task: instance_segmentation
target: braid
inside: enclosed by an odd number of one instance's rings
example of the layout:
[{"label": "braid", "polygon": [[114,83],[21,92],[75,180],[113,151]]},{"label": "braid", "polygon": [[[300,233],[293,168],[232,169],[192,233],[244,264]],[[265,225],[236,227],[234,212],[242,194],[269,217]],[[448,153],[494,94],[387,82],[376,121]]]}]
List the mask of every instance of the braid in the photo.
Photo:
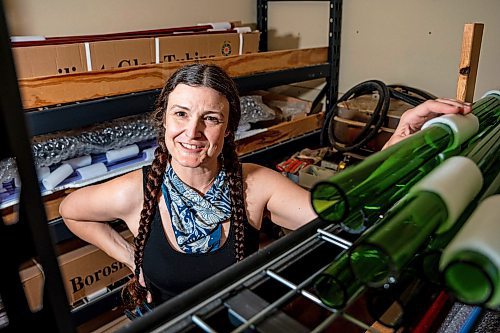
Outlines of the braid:
[{"label": "braid", "polygon": [[223,150],[224,162],[224,166],[227,171],[231,197],[231,221],[233,225],[235,234],[235,253],[237,261],[240,261],[245,258],[245,247],[244,230],[245,226],[244,221],[244,216],[246,216],[243,192],[243,180],[241,164],[236,153],[236,146],[234,140],[234,134],[230,133],[226,138]]},{"label": "braid", "polygon": [[122,295],[125,302],[126,307],[130,309],[135,309],[135,307],[141,305],[146,299],[147,293],[147,289],[142,286],[139,282],[139,278],[143,263],[144,248],[146,241],[149,236],[151,223],[154,216],[158,196],[161,190],[162,179],[166,166],[168,158],[168,153],[165,146],[164,140],[158,140],[159,145],[155,151],[155,157],[147,175],[144,197],[143,207],[140,216],[140,222],[137,236],[134,239],[134,261],[135,265],[134,276],[129,282]]},{"label": "braid", "polygon": [[[135,266],[134,275],[122,292],[122,298],[127,309],[132,310],[146,301],[147,289],[140,284],[139,279],[143,262],[144,247],[150,233],[150,228],[154,215],[158,197],[161,191],[161,186],[163,177],[169,156],[165,142],[164,133],[161,129],[158,131],[157,140],[158,146],[155,151],[155,157],[149,170],[146,179],[146,184],[144,192],[144,197],[143,206],[140,217],[138,233],[134,240],[134,260]],[[162,92],[157,102],[156,111],[153,115],[153,120],[156,124],[156,128],[161,128],[163,121],[163,116],[164,110],[162,106],[167,104],[168,94]]]}]

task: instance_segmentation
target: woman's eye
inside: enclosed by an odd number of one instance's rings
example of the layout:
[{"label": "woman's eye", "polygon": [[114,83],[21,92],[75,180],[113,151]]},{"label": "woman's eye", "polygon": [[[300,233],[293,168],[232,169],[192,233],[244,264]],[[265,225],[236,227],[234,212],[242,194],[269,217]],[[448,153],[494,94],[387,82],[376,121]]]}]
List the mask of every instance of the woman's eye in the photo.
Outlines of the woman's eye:
[{"label": "woman's eye", "polygon": [[219,118],[212,116],[207,116],[206,115],[205,120],[212,123],[217,124],[222,122]]},{"label": "woman's eye", "polygon": [[174,115],[178,116],[179,117],[186,117],[187,115],[188,114],[184,111],[177,111],[173,113],[175,114]]}]

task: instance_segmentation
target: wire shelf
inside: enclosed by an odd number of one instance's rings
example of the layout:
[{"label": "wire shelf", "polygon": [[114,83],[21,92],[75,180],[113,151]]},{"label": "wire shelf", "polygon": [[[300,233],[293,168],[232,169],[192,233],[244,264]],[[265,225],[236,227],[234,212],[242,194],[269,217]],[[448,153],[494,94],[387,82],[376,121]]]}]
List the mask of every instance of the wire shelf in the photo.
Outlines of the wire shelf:
[{"label": "wire shelf", "polygon": [[[268,254],[270,258],[261,257],[257,265],[255,261],[248,263],[254,267],[249,271],[241,270],[234,275],[233,271],[240,265],[246,265],[246,260],[217,275],[191,290],[160,306],[152,313],[131,323],[123,332],[147,331],[156,332],[245,332],[249,329],[261,332],[287,331],[292,332],[320,332],[327,328],[340,317],[364,330],[375,333],[379,331],[354,316],[323,304],[311,287],[314,279],[326,269],[337,257],[350,248],[353,236],[342,232],[338,225],[330,225],[318,220],[309,223],[316,225],[311,235],[297,242],[287,236],[270,245],[270,247],[286,245],[288,248],[274,258],[272,249]],[[310,302],[327,313],[322,320],[313,327],[308,327],[295,318],[290,311],[284,310],[299,299],[306,302]],[[232,282],[225,287],[204,295],[203,288],[214,283],[224,275],[232,275]],[[347,307],[364,291],[361,290],[347,302]],[[179,304],[190,302],[190,299],[199,301],[192,301],[186,309],[179,309]],[[301,229],[295,233],[308,233]],[[266,252],[266,248],[260,251]]]}]

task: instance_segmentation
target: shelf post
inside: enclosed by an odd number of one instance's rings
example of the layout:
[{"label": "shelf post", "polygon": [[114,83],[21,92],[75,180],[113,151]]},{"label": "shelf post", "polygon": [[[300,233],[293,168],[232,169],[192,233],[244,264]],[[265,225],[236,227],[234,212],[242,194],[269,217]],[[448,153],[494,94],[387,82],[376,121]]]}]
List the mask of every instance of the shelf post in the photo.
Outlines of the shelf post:
[{"label": "shelf post", "polygon": [[[53,245],[50,236],[43,204],[41,198],[31,149],[30,140],[26,126],[10,44],[10,37],[4,12],[3,1],[0,5],[0,85],[2,89],[0,96],[0,126],[1,140],[0,159],[11,157],[15,158],[22,186],[19,200],[18,223],[7,225],[0,219],[0,250],[3,266],[2,271],[7,273],[0,274],[0,292],[9,323],[0,331],[31,331],[42,327],[52,332],[76,332],[70,314],[70,310]],[[43,309],[34,313],[30,311],[19,274],[20,265],[28,258],[36,257],[44,270],[45,282],[44,289],[45,293]]]}]

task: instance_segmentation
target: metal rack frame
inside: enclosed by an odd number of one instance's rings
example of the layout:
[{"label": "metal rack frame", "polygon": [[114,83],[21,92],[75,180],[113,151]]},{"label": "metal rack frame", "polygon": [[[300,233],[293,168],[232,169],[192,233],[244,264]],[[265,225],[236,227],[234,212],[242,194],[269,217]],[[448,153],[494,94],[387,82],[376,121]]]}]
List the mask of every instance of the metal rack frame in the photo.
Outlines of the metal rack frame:
[{"label": "metal rack frame", "polygon": [[[3,267],[3,272],[0,276],[0,293],[2,297],[2,301],[8,317],[8,324],[0,328],[1,332],[28,331],[36,327],[43,327],[55,332],[74,332],[74,326],[70,315],[70,311],[55,252],[49,232],[44,208],[41,198],[27,130],[24,118],[13,58],[10,47],[10,37],[6,22],[3,3],[0,3],[0,84],[3,89],[0,99],[0,138],[2,143],[0,158],[15,157],[17,162],[18,170],[23,185],[20,195],[18,215],[19,219],[16,224],[7,225],[0,219],[0,245]],[[37,257],[45,272],[45,290],[51,290],[45,293],[44,309],[34,313],[30,311],[19,274],[19,267],[23,262],[32,257]]]},{"label": "metal rack frame", "polygon": [[[330,325],[335,319],[341,317],[363,329],[372,332],[378,332],[369,325],[346,313],[327,306],[313,293],[307,290],[314,278],[322,272],[331,264],[330,262],[311,272],[300,282],[291,282],[279,272],[292,267],[298,260],[325,243],[332,244],[335,248],[327,254],[330,259],[338,256],[348,249],[352,244],[352,235],[347,234],[339,236],[341,231],[340,227],[317,219],[291,234],[275,242],[259,252],[247,258],[241,262],[221,272],[202,283],[159,306],[151,313],[130,323],[119,332],[124,333],[147,332],[185,332],[201,330],[208,333],[220,332],[210,325],[207,319],[214,315],[216,308],[220,312],[235,315],[228,306],[226,300],[241,294],[266,280],[271,279],[287,288],[288,292],[247,318],[238,315],[239,325],[235,325],[232,333],[242,332],[261,323],[271,315],[276,314],[281,306],[290,301],[299,294],[320,307],[329,311],[330,315],[310,332],[320,332]],[[347,303],[349,304],[358,296],[356,295]]]}]

